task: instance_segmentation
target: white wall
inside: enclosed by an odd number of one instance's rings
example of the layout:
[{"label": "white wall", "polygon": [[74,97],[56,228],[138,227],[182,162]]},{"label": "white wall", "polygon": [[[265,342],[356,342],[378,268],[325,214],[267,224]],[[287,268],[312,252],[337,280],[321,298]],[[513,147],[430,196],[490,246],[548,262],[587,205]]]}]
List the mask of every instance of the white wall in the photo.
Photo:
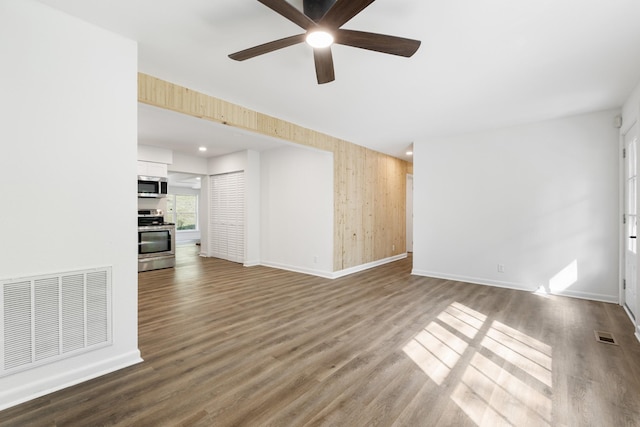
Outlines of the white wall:
[{"label": "white wall", "polygon": [[165,212],[166,210],[166,198],[138,198],[138,203],[137,205],[138,209],[159,209]]},{"label": "white wall", "polygon": [[[619,134],[622,136],[638,121],[640,121],[640,84],[638,84],[629,97],[623,106],[622,111],[623,124]],[[636,316],[635,322],[636,336],[640,341],[640,316]],[[640,293],[636,288],[636,300],[635,307],[640,309]],[[637,287],[640,286],[640,270],[638,268],[636,280]],[[639,201],[640,199],[640,188],[637,188],[638,193],[637,195]],[[638,263],[640,266],[640,254],[639,255]]]},{"label": "white wall", "polygon": [[137,345],[137,298],[136,211],[137,47],[135,43],[61,13],[32,0],[1,0],[0,5],[0,94],[0,182],[3,208],[0,213],[3,229],[0,250],[0,278],[4,279],[112,265],[113,317],[113,345],[62,361],[0,378],[0,409],[40,395],[141,361]]},{"label": "white wall", "polygon": [[622,111],[623,125],[621,131],[623,132],[628,129],[632,126],[634,122],[640,119],[640,84],[638,84],[632,92],[627,100],[623,106]]},{"label": "white wall", "polygon": [[208,162],[206,158],[196,157],[177,152],[173,152],[172,158],[173,162],[168,167],[168,171],[175,172],[190,173],[204,175],[208,174]]},{"label": "white wall", "polygon": [[[618,130],[613,125],[617,111],[607,111],[493,131],[417,142],[414,147],[414,274],[456,279],[471,282],[531,290],[543,286],[558,294],[600,300],[617,302],[619,297],[618,274],[618,172]],[[498,264],[504,265],[504,273],[498,272]]]},{"label": "white wall", "polygon": [[140,161],[144,161],[156,163],[170,164],[173,163],[173,154],[172,150],[167,149],[163,148],[144,145],[137,145],[137,159]]},{"label": "white wall", "polygon": [[235,172],[244,170],[247,166],[247,151],[242,151],[234,153],[217,157],[209,158],[207,172],[210,175],[214,175]]},{"label": "white wall", "polygon": [[200,229],[200,256],[208,256],[209,224],[210,201],[209,199],[210,189],[208,176],[204,176],[201,181],[201,196],[199,206],[199,213],[200,221],[199,225]]},{"label": "white wall", "polygon": [[333,269],[333,153],[294,147],[283,147],[261,152],[261,185],[262,189],[261,228],[261,250],[262,264],[322,276],[331,277]]},{"label": "white wall", "polygon": [[247,166],[245,169],[245,199],[246,203],[245,218],[245,266],[254,266],[260,264],[261,255],[260,251],[261,227],[260,209],[261,205],[261,153],[249,149],[246,153]]}]

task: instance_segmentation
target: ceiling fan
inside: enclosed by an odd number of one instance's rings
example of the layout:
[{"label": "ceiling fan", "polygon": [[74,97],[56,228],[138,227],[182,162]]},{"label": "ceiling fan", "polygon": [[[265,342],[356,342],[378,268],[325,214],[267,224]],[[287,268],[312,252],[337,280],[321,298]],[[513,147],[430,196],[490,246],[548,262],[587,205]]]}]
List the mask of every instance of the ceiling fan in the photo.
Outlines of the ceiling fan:
[{"label": "ceiling fan", "polygon": [[410,57],[418,50],[421,41],[381,34],[343,29],[339,28],[376,0],[305,0],[303,5],[304,13],[285,0],[258,0],[258,1],[299,26],[307,32],[273,41],[243,50],[229,55],[231,59],[241,61],[303,42],[305,41],[313,47],[316,72],[318,84],[323,84],[335,80],[333,61],[331,50],[331,44],[335,43],[399,56]]}]

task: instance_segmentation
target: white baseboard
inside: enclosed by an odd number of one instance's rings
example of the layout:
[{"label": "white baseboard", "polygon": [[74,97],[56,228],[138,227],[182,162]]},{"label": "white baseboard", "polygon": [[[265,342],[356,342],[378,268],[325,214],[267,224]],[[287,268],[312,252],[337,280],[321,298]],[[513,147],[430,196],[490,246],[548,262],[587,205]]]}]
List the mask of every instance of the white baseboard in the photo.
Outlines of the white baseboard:
[{"label": "white baseboard", "polygon": [[550,292],[554,295],[564,296],[569,297],[594,301],[612,303],[619,304],[619,299],[618,295],[607,295],[576,291],[567,290],[560,292]]},{"label": "white baseboard", "polygon": [[321,270],[317,270],[301,267],[271,262],[261,262],[260,265],[290,271],[326,278],[330,279],[334,279],[382,265],[402,259],[407,258],[407,253],[403,253],[395,256],[360,265],[346,269],[334,272],[325,271]]},{"label": "white baseboard", "polygon": [[437,278],[446,280],[450,280],[467,283],[489,286],[526,291],[533,291],[531,288],[514,282],[499,281],[495,281],[479,278],[448,274],[444,273],[420,270],[413,269],[411,274],[414,275]]},{"label": "white baseboard", "polygon": [[[437,278],[481,285],[533,292],[537,291],[538,287],[520,283],[503,281],[497,281],[481,278],[461,276],[429,271],[419,270],[413,269],[412,274],[414,275]],[[590,293],[578,291],[565,290],[560,292],[549,292],[554,295],[569,297],[609,303],[618,303],[618,296]]]},{"label": "white baseboard", "polygon": [[635,331],[634,335],[640,343],[640,322],[636,322],[636,320],[628,308],[626,304],[622,304],[622,307],[626,313],[632,323],[634,327],[634,331]]},{"label": "white baseboard", "polygon": [[332,272],[331,278],[338,278],[355,273],[396,261],[407,258],[407,253],[405,253],[379,260],[338,271]]},{"label": "white baseboard", "polygon": [[331,279],[331,272],[324,271],[295,266],[284,264],[272,262],[261,262],[258,264],[267,267],[279,269],[289,271],[321,277]]},{"label": "white baseboard", "polygon": [[73,370],[44,377],[37,381],[32,381],[19,387],[0,391],[0,411],[68,387],[90,380],[115,371],[143,362],[138,349],[131,352],[106,360],[91,365],[83,366]]}]

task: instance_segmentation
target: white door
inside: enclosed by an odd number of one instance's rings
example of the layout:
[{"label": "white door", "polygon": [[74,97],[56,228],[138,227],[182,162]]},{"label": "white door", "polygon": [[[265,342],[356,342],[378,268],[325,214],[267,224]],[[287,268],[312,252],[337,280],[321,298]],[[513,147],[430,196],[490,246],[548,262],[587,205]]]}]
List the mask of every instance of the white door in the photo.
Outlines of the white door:
[{"label": "white door", "polygon": [[210,207],[209,230],[209,246],[208,255],[240,263],[244,262],[244,200],[245,196],[244,185],[244,171],[219,175],[210,176]]},{"label": "white door", "polygon": [[406,252],[413,252],[413,175],[407,175],[406,180]]},{"label": "white door", "polygon": [[625,205],[624,209],[625,219],[623,238],[625,242],[625,278],[624,301],[625,305],[635,320],[636,313],[637,293],[637,221],[638,217],[637,206],[637,189],[638,191],[637,173],[638,124],[636,122],[624,136],[625,160],[624,158],[625,180]]}]

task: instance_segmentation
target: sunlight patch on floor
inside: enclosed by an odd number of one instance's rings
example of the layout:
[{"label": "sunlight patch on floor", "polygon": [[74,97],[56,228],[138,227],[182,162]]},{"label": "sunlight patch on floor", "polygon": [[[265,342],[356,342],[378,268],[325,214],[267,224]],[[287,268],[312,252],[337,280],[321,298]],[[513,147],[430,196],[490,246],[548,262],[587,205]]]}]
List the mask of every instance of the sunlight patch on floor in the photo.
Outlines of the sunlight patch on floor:
[{"label": "sunlight patch on floor", "polygon": [[486,320],[486,316],[471,309],[455,301],[436,318],[443,323],[455,329],[471,339],[474,338]]},{"label": "sunlight patch on floor", "polygon": [[[552,389],[552,347],[518,330],[498,321],[487,322],[487,316],[457,302],[446,308],[402,349],[431,380],[441,386],[445,380],[454,381],[455,387],[450,397],[477,426],[519,425],[531,425],[550,426],[552,419],[552,402],[550,397]],[[466,364],[454,369],[462,361]]]},{"label": "sunlight patch on floor", "polygon": [[[527,384],[479,353],[475,353],[470,364],[465,371],[459,384],[451,397],[470,418],[478,425],[499,425],[503,424],[514,425],[539,425],[546,426],[550,425],[552,408],[551,401],[548,397]],[[468,399],[470,392],[474,395],[473,399]]]},{"label": "sunlight patch on floor", "polygon": [[448,375],[451,369],[445,365],[445,363],[421,344],[417,340],[413,339],[402,349],[416,364],[433,381],[438,385],[441,385]]},{"label": "sunlight patch on floor", "polygon": [[[461,356],[467,349],[468,343],[435,321],[430,323],[421,331],[402,349],[436,384],[441,385],[452,369],[458,362]],[[476,336],[486,317],[458,303],[454,303],[439,315],[437,319],[458,331],[463,335],[472,338]]]},{"label": "sunlight patch on floor", "polygon": [[525,374],[534,378],[547,386],[552,387],[552,377],[550,367],[550,361],[541,365],[536,362],[526,355],[521,354],[510,347],[508,343],[499,342],[491,337],[488,333],[481,343],[482,346],[512,365],[518,368]]},{"label": "sunlight patch on floor", "polygon": [[540,285],[533,293],[534,294],[545,298],[549,298],[550,295],[544,285]]}]

